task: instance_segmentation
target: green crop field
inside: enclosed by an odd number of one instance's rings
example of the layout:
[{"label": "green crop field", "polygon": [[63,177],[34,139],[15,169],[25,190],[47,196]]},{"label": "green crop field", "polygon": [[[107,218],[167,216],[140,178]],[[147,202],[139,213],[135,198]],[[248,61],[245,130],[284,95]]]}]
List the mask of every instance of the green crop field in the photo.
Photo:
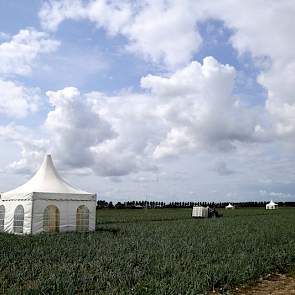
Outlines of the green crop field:
[{"label": "green crop field", "polygon": [[223,212],[225,217],[218,219],[191,219],[191,209],[145,209],[141,210],[115,209],[101,209],[97,211],[97,231],[93,233],[42,234],[35,236],[19,236],[0,233],[0,294],[7,294],[204,294],[214,288],[227,288],[251,281],[264,274],[275,271],[282,272],[295,265],[295,209],[284,208],[272,211],[261,209],[240,209]]}]

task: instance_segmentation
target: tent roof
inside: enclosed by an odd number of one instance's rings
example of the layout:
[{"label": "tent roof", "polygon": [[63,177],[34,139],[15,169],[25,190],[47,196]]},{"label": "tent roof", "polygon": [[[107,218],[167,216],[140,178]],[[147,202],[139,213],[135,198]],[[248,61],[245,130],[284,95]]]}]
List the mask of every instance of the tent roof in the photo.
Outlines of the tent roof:
[{"label": "tent roof", "polygon": [[232,206],[230,202],[226,207],[229,208],[235,207],[233,205]]},{"label": "tent roof", "polygon": [[13,190],[9,191],[3,194],[21,194],[26,193],[26,194],[34,192],[47,193],[56,193],[73,194],[77,194],[81,195],[82,194],[93,195],[89,193],[81,190],[72,186],[62,179],[59,175],[54,165],[52,160],[51,155],[46,155],[41,166],[37,172],[29,181]]},{"label": "tent roof", "polygon": [[272,199],[267,205],[279,205],[275,203],[274,203]]}]

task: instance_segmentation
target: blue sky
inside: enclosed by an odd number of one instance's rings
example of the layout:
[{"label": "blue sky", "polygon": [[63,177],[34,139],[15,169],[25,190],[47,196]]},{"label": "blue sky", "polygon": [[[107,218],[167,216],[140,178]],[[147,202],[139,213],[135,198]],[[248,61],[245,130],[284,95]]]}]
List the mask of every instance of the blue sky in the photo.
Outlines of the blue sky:
[{"label": "blue sky", "polygon": [[[293,165],[295,161],[293,154],[295,143],[295,99],[294,95],[295,63],[295,39],[289,29],[295,4],[291,1],[266,6],[266,1],[239,1],[223,0],[216,4],[203,1],[108,1],[100,0],[78,1],[13,1],[0,1],[0,115],[1,171],[0,175],[1,191],[5,191],[25,181],[37,168],[45,153],[51,152],[58,167],[66,178],[85,189],[97,192],[104,199],[123,200],[150,198],[160,200],[190,200],[229,201],[270,199],[293,200],[295,191]],[[289,48],[282,46],[288,40]],[[265,17],[259,17],[265,9]],[[250,18],[256,19],[255,26]]]}]

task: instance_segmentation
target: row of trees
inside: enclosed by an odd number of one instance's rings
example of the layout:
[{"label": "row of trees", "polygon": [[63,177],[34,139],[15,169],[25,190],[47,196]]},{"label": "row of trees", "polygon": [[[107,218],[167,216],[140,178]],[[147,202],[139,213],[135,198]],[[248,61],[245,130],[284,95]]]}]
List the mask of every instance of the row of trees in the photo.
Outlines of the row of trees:
[{"label": "row of trees", "polygon": [[107,202],[104,200],[98,200],[97,203],[97,208],[117,208],[121,209],[126,208],[161,208],[165,207],[166,204],[164,202],[146,201],[133,201],[123,202],[125,203],[117,202],[114,206],[113,202]]},{"label": "row of trees", "polygon": [[[202,206],[206,207],[208,206],[212,208],[224,208],[230,202],[170,202],[168,203],[156,201],[130,201],[122,203],[123,202],[118,202],[114,205],[113,202],[108,202],[104,200],[97,200],[97,208],[116,208],[120,209],[129,208],[135,209],[148,208],[191,208],[194,206]],[[259,201],[261,202],[246,202],[230,203],[236,207],[264,207],[267,202]],[[295,202],[279,202],[278,205],[281,206],[286,206],[295,207]]]}]

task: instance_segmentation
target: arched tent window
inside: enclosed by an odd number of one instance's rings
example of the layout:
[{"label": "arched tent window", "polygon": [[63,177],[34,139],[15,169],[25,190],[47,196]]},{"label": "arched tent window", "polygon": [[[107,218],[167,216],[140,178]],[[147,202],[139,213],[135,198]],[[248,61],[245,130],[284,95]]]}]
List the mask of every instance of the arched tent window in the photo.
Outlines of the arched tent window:
[{"label": "arched tent window", "polygon": [[89,230],[89,209],[84,205],[82,205],[77,208],[76,217],[76,230],[80,232],[90,231]]},{"label": "arched tent window", "polygon": [[59,232],[60,218],[59,210],[56,206],[52,205],[50,205],[45,208],[43,216],[43,230],[46,232]]},{"label": "arched tent window", "polygon": [[14,212],[14,216],[13,229],[15,233],[23,233],[24,217],[24,209],[22,205],[18,205],[15,210]]},{"label": "arched tent window", "polygon": [[4,231],[4,227],[5,215],[5,209],[4,205],[1,205],[0,208],[0,231]]}]

